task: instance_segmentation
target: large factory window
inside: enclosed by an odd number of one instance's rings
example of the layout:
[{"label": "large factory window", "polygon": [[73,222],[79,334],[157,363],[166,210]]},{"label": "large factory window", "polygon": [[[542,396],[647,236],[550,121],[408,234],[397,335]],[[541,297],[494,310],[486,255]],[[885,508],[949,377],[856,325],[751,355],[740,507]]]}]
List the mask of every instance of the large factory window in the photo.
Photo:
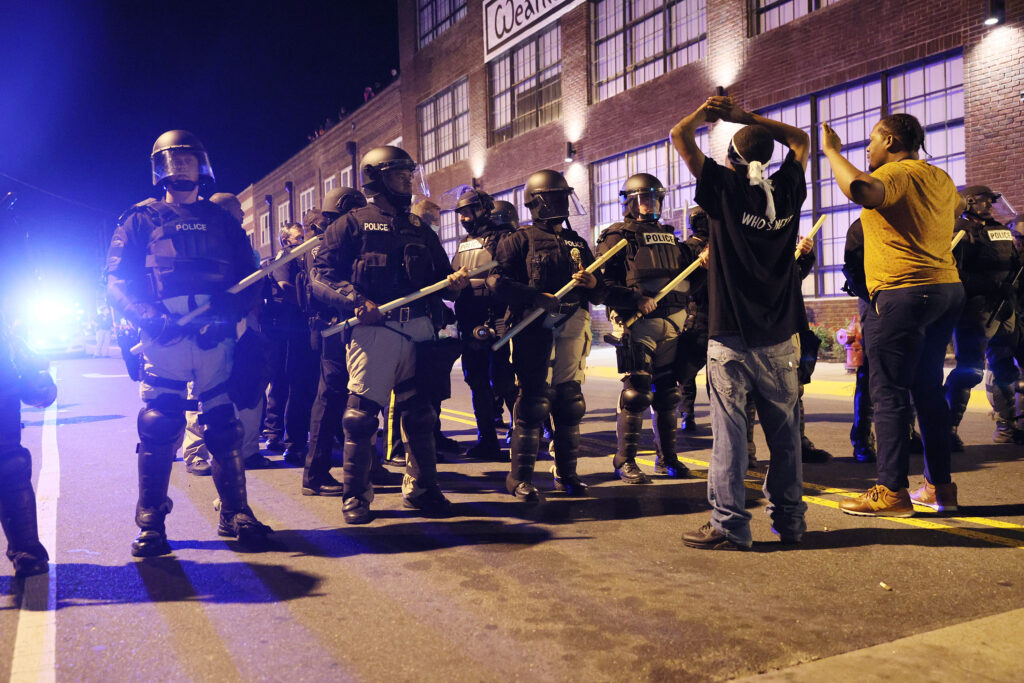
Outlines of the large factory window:
[{"label": "large factory window", "polygon": [[527,40],[491,62],[489,70],[490,108],[489,145],[497,144],[527,131],[557,120],[561,117],[561,50],[560,29],[557,22],[549,28]]}]

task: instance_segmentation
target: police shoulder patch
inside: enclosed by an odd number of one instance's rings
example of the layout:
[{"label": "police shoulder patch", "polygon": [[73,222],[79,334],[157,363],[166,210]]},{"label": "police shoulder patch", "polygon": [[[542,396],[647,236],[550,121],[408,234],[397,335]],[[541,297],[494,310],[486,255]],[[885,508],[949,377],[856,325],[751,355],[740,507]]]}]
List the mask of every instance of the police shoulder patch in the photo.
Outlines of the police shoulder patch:
[{"label": "police shoulder patch", "polygon": [[470,251],[483,248],[483,244],[480,240],[476,239],[472,239],[463,242],[459,244],[458,248],[458,252]]},{"label": "police shoulder patch", "polygon": [[415,227],[422,227],[422,222],[420,218],[416,214],[410,213],[408,215],[408,219],[411,225]]},{"label": "police shoulder patch", "polygon": [[987,231],[990,241],[1012,241],[1012,235],[1010,229],[991,229]]}]

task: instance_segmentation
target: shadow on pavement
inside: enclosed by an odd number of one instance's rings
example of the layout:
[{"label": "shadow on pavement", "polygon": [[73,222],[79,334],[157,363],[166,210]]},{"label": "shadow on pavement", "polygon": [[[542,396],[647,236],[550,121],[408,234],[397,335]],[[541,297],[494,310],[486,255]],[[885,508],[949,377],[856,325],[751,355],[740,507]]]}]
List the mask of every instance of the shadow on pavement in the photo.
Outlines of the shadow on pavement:
[{"label": "shadow on pavement", "polygon": [[196,601],[218,603],[271,603],[290,600],[311,595],[321,580],[318,576],[292,570],[282,565],[237,562],[221,563],[203,563],[178,559],[172,555],[143,559],[117,566],[98,565],[83,563],[62,563],[57,566],[59,591],[57,609],[101,605],[158,602]]},{"label": "shadow on pavement", "polygon": [[[288,548],[291,554],[336,558],[365,554],[397,554],[426,552],[465,546],[493,545],[502,546],[509,550],[535,545],[552,539],[548,530],[528,524],[510,523],[500,520],[431,520],[416,517],[416,521],[334,529],[296,530],[282,530],[274,534],[275,540]],[[383,510],[375,511],[376,519],[403,516],[401,512]],[[457,514],[465,514],[465,505],[456,504]],[[216,541],[208,544],[198,543],[193,547],[214,546]]]}]

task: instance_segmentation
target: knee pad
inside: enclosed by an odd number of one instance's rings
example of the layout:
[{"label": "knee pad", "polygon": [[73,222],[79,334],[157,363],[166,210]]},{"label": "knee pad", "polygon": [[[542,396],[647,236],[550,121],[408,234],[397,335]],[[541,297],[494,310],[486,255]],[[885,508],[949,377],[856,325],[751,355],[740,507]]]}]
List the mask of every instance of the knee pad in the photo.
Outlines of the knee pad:
[{"label": "knee pad", "polygon": [[408,433],[432,433],[438,416],[434,408],[427,401],[414,398],[403,403],[401,409],[401,417],[402,425]]},{"label": "knee pad", "polygon": [[200,423],[204,425],[204,438],[208,448],[212,454],[227,452],[240,448],[244,435],[244,428],[239,420],[235,416],[233,404],[222,404],[200,415]]},{"label": "knee pad", "polygon": [[983,370],[979,368],[967,367],[958,367],[953,369],[947,379],[947,386],[951,386],[960,389],[970,389],[982,382],[983,378]]},{"label": "knee pad", "polygon": [[158,399],[150,402],[140,410],[137,421],[137,426],[140,440],[155,445],[171,445],[177,442],[184,431],[186,424],[184,409],[169,411],[168,402],[162,402]]},{"label": "knee pad", "polygon": [[367,438],[376,433],[378,422],[377,415],[384,409],[378,403],[350,393],[342,421],[344,431],[354,439]]},{"label": "knee pad", "polygon": [[545,383],[535,386],[525,385],[521,387],[521,391],[515,408],[517,420],[529,425],[541,424],[550,414],[551,406],[550,387]]},{"label": "knee pad", "polygon": [[661,412],[674,409],[681,401],[682,397],[680,389],[674,384],[669,387],[655,390],[651,405],[656,412]]},{"label": "knee pad", "polygon": [[552,408],[556,424],[579,425],[586,411],[586,406],[580,383],[575,381],[571,381],[560,384],[555,387],[555,396]]},{"label": "knee pad", "polygon": [[19,446],[5,451],[0,456],[0,490],[10,490],[19,488],[31,480],[31,457],[29,451],[23,447]]},{"label": "knee pad", "polygon": [[623,389],[620,396],[620,406],[630,412],[642,412],[649,408],[652,400],[651,387],[651,374],[637,372],[627,375],[623,380]]},{"label": "knee pad", "polygon": [[1000,385],[1007,385],[1011,384],[1018,379],[1019,373],[1013,362],[1012,358],[1006,356],[990,358],[989,365],[994,383]]}]

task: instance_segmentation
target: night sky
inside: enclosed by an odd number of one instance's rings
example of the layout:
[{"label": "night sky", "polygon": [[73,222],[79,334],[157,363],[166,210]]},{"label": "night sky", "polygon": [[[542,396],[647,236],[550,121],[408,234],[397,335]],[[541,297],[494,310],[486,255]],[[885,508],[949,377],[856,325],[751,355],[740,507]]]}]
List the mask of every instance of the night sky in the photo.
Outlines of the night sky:
[{"label": "night sky", "polygon": [[329,117],[336,119],[342,105],[350,111],[362,102],[364,86],[391,81],[390,71],[398,67],[395,0],[295,2],[72,1],[66,2],[4,0],[0,8],[0,197],[12,190],[19,196],[13,212],[18,228],[11,229],[11,211],[4,211],[3,254],[24,250],[16,236],[27,232],[36,272],[58,266],[98,278],[103,240],[121,211],[152,193],[149,155],[155,138],[167,129],[188,128],[205,142],[220,190],[236,192],[267,173],[308,143],[307,137]]}]

